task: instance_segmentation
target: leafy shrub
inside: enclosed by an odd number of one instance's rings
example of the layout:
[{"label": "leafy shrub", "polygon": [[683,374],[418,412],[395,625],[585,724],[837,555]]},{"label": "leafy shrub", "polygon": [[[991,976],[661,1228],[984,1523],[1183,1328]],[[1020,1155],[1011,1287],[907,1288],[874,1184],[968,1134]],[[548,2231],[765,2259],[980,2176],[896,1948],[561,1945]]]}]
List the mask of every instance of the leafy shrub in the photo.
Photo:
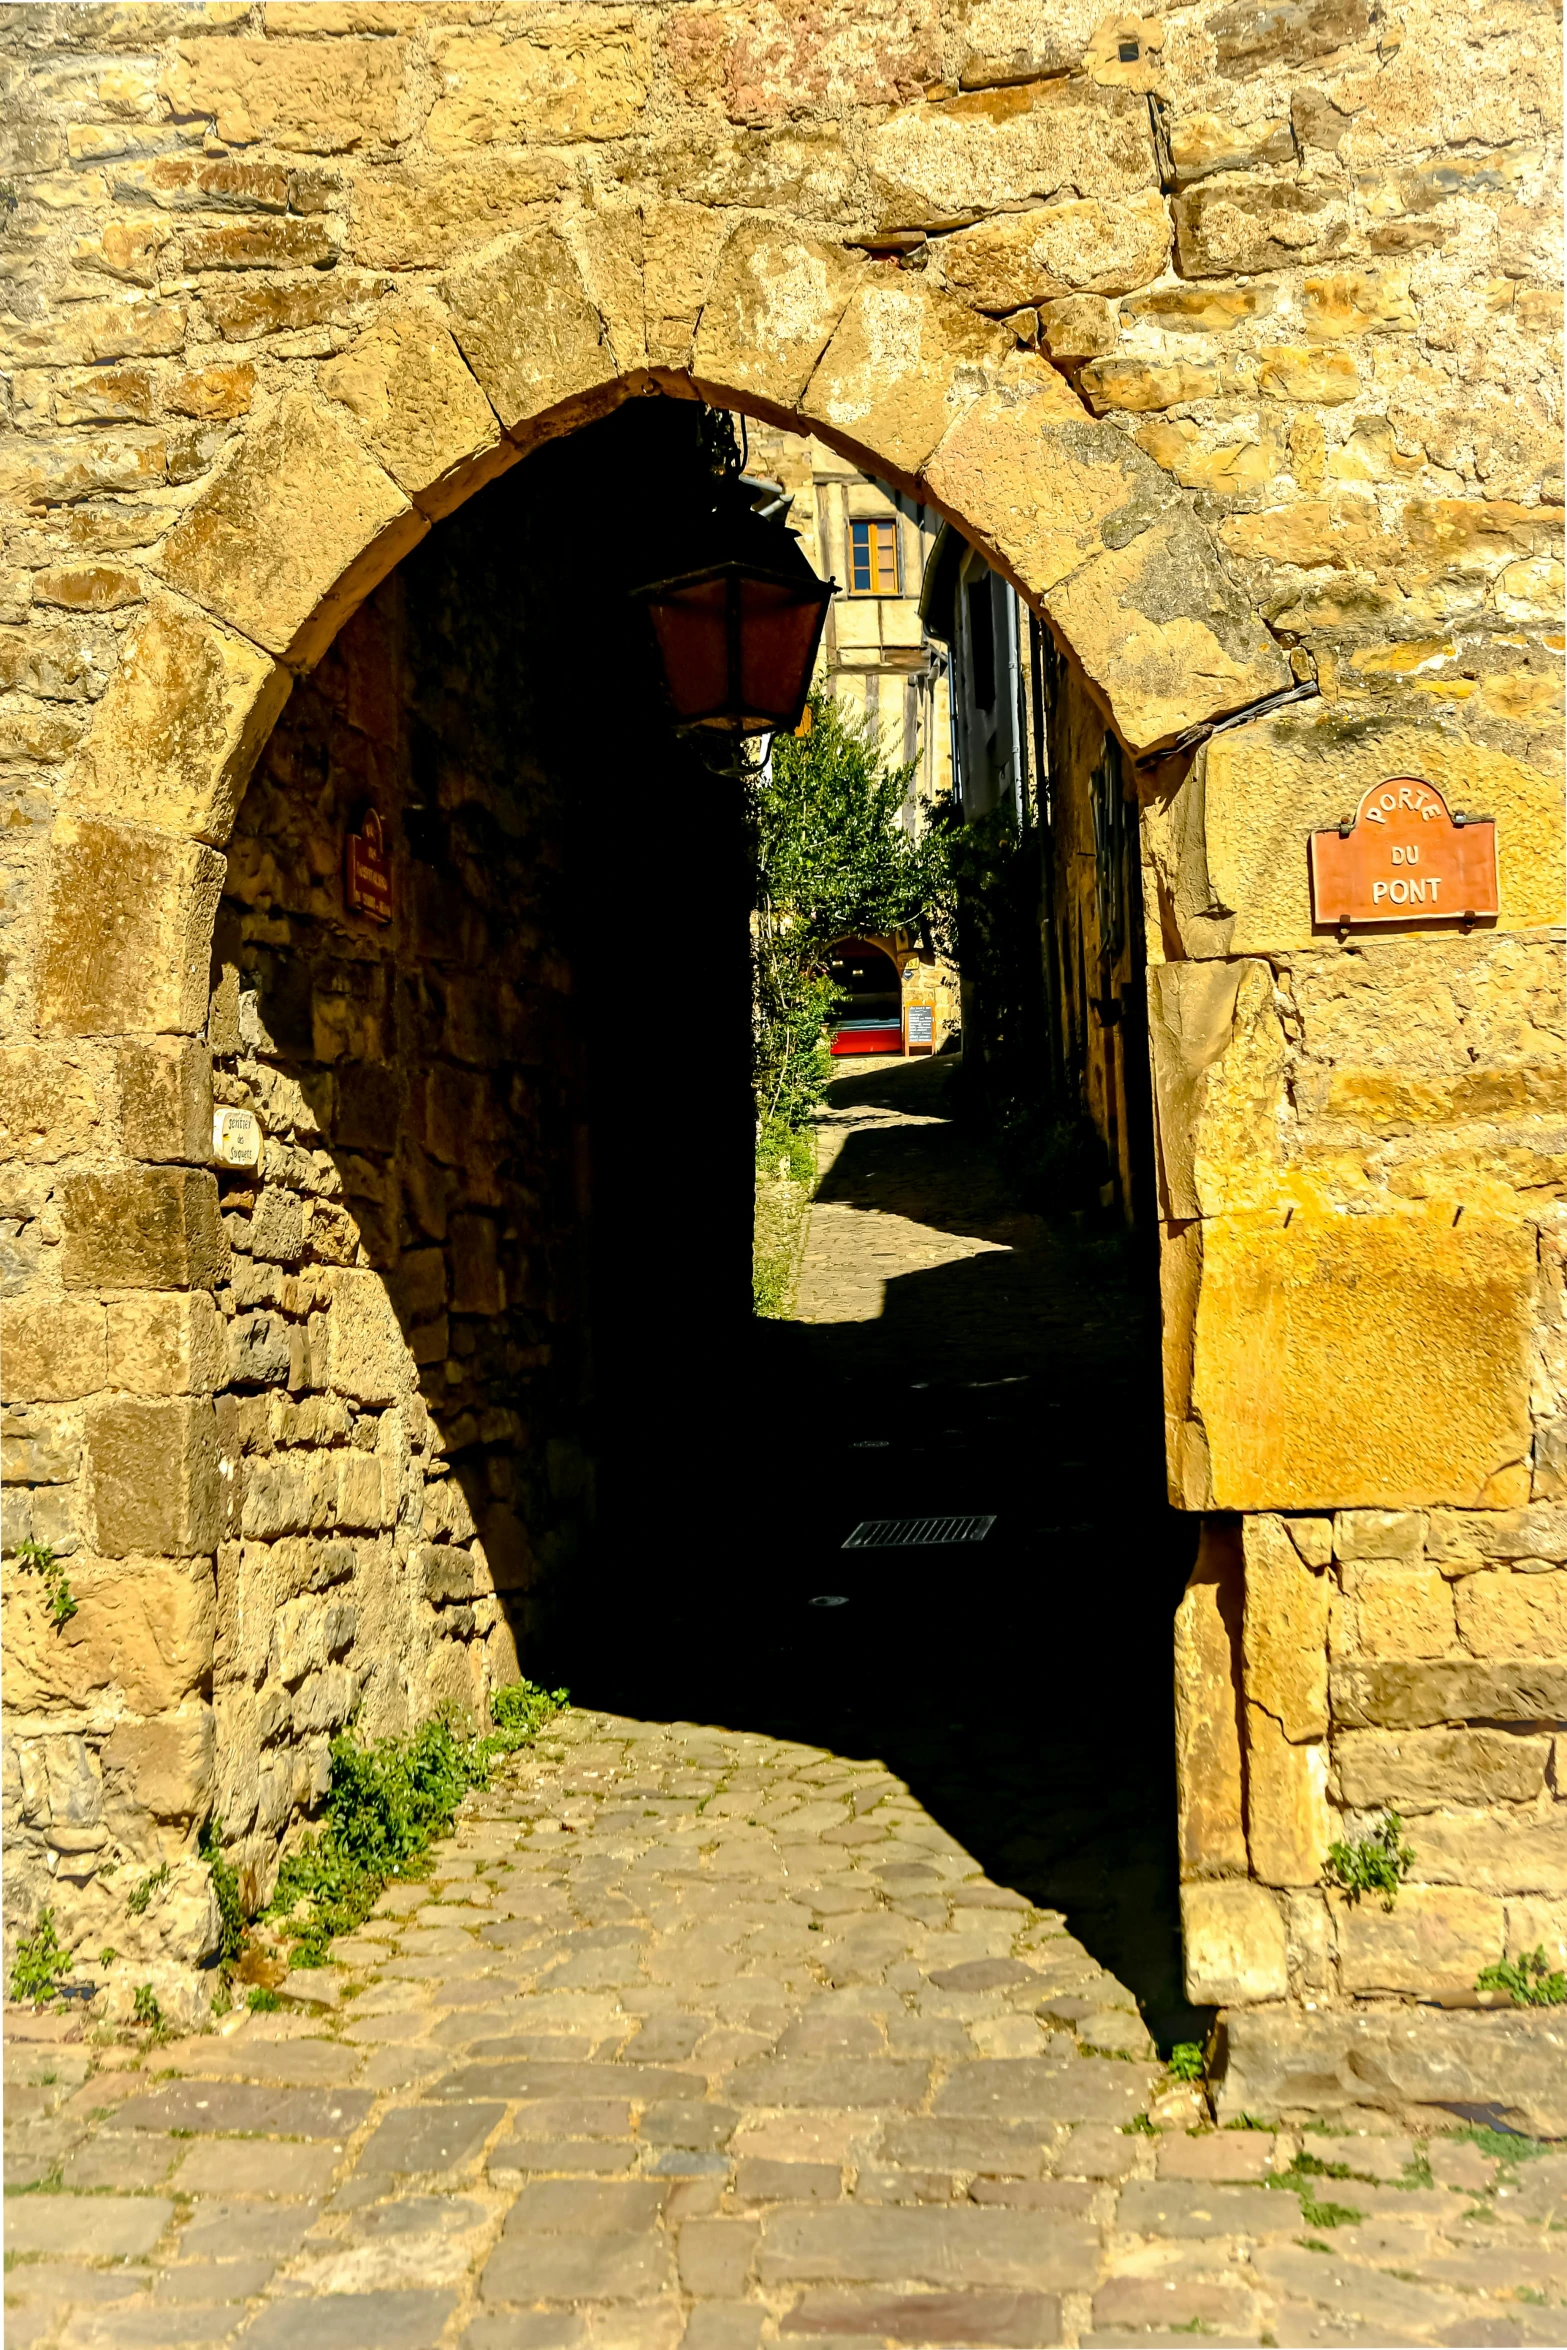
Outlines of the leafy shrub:
[{"label": "leafy shrub", "polygon": [[282,2002],[275,1991],[265,1985],[255,1985],[249,1991],[246,2005],[251,2012],[276,2012],[281,2008]]},{"label": "leafy shrub", "polygon": [[136,1988],[133,2001],[132,2020],[134,2024],[156,2028],[162,2022],[161,2011],[151,1984],[147,1983]]},{"label": "leafy shrub", "polygon": [[1401,1844],[1402,1822],[1397,1813],[1389,1811],[1369,1835],[1351,1840],[1336,1840],[1328,1849],[1325,1875],[1344,1891],[1351,1905],[1356,1905],[1368,1892],[1380,1895],[1385,1912],[1393,1910],[1399,1889],[1415,1859],[1414,1849]]},{"label": "leafy shrub", "polygon": [[1551,2006],[1567,2004],[1567,1974],[1549,1969],[1541,1944],[1534,1951],[1521,1954],[1517,1960],[1506,1960],[1482,1969],[1476,1980],[1476,1991],[1500,1991],[1508,1993],[1516,2006]]},{"label": "leafy shrub", "polygon": [[1173,2045],[1166,2069],[1169,2077],[1177,2082],[1190,2083],[1200,2081],[1205,2075],[1205,2060],[1202,2046],[1194,2043],[1182,2043]]},{"label": "leafy shrub", "polygon": [[10,1992],[13,2002],[42,2001],[54,1997],[59,1987],[59,1978],[72,1969],[72,1955],[57,1939],[53,1909],[47,1907],[40,1912],[32,1935],[20,1938],[16,1944]]},{"label": "leafy shrub", "polygon": [[416,1875],[429,1844],[448,1828],[468,1789],[485,1785],[494,1761],[526,1744],[567,1702],[567,1691],[546,1692],[523,1680],[492,1694],[490,1732],[464,1740],[443,1717],[426,1723],[411,1738],[361,1745],[349,1731],[334,1738],[324,1827],[283,1860],[270,1912],[288,1920],[306,1903],[307,1915],[289,1927],[295,1967],[323,1966],[331,1940],[361,1926],[390,1877]]}]

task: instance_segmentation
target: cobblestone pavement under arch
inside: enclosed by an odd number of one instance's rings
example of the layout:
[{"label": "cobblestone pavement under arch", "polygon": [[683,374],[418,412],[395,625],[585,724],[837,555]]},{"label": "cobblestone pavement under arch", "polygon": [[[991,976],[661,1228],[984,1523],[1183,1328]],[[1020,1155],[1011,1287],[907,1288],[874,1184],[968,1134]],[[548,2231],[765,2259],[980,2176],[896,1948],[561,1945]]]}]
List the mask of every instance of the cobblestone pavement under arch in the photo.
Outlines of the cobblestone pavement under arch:
[{"label": "cobblestone pavement under arch", "polygon": [[[263,2350],[728,2350],[1189,2341],[1499,2344],[1567,2341],[1567,2154],[1499,2166],[1471,2143],[1135,2128],[1158,2083],[1129,1997],[1050,1914],[992,1881],[882,1766],[747,1733],[571,1713],[466,1808],[425,1883],[391,1888],[365,1930],[341,1945],[331,2008],[230,2017],[218,2032],[146,2051],[92,2047],[74,2018],[8,2011],[6,2343],[83,2350],[238,2342]],[[1311,2223],[1294,2189],[1267,2184],[1301,2146],[1355,2175],[1312,2179],[1309,2190],[1360,2217]]]}]

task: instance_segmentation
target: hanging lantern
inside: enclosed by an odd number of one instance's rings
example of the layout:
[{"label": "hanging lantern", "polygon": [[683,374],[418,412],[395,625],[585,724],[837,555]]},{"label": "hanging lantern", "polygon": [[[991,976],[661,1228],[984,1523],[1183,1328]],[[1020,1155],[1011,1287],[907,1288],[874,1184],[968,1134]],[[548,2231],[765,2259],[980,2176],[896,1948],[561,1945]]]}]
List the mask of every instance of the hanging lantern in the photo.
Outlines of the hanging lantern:
[{"label": "hanging lantern", "polygon": [[694,559],[672,576],[635,591],[648,608],[668,699],[679,730],[705,729],[740,736],[792,731],[800,722],[834,585],[816,576],[791,530],[753,508],[751,487],[733,471],[715,483],[711,508],[694,520],[683,552]]}]

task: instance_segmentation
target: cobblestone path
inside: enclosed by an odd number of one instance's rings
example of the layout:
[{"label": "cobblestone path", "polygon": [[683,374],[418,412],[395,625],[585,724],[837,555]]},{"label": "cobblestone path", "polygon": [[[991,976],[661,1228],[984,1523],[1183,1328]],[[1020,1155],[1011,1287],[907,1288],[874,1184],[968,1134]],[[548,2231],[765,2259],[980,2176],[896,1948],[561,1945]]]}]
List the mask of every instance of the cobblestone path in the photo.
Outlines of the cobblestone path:
[{"label": "cobblestone path", "polygon": [[[214,2033],[159,2047],[94,2046],[77,2018],[7,2014],[7,2350],[145,2350],[234,2340],[264,2350],[730,2350],[1152,2342],[1558,2344],[1567,2339],[1567,2154],[1499,2166],[1471,2142],[1191,2131],[1189,2108],[1143,2123],[1159,2083],[1128,1996],[1050,1914],[993,1882],[883,1767],[764,1736],[571,1713],[466,1808],[426,1882],[395,1887],[318,1983],[331,2003],[304,2013],[232,2016]],[[1327,2215],[1270,2181],[1300,2150],[1354,2175],[1304,2177]]]}]

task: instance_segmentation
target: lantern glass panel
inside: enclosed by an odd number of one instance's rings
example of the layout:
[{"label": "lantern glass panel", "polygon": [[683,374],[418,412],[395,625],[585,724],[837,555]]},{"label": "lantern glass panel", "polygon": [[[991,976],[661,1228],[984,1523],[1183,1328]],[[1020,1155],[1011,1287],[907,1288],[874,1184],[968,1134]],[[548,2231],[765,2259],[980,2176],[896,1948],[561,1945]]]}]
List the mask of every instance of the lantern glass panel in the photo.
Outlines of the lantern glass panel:
[{"label": "lantern glass panel", "polygon": [[729,580],[721,574],[665,591],[650,599],[651,619],[676,721],[689,724],[701,721],[727,709],[730,697],[730,638],[728,614]]},{"label": "lantern glass panel", "polygon": [[738,585],[742,603],[738,703],[748,732],[793,723],[805,693],[824,614],[824,600],[819,592],[802,593],[801,587],[743,575]]}]

